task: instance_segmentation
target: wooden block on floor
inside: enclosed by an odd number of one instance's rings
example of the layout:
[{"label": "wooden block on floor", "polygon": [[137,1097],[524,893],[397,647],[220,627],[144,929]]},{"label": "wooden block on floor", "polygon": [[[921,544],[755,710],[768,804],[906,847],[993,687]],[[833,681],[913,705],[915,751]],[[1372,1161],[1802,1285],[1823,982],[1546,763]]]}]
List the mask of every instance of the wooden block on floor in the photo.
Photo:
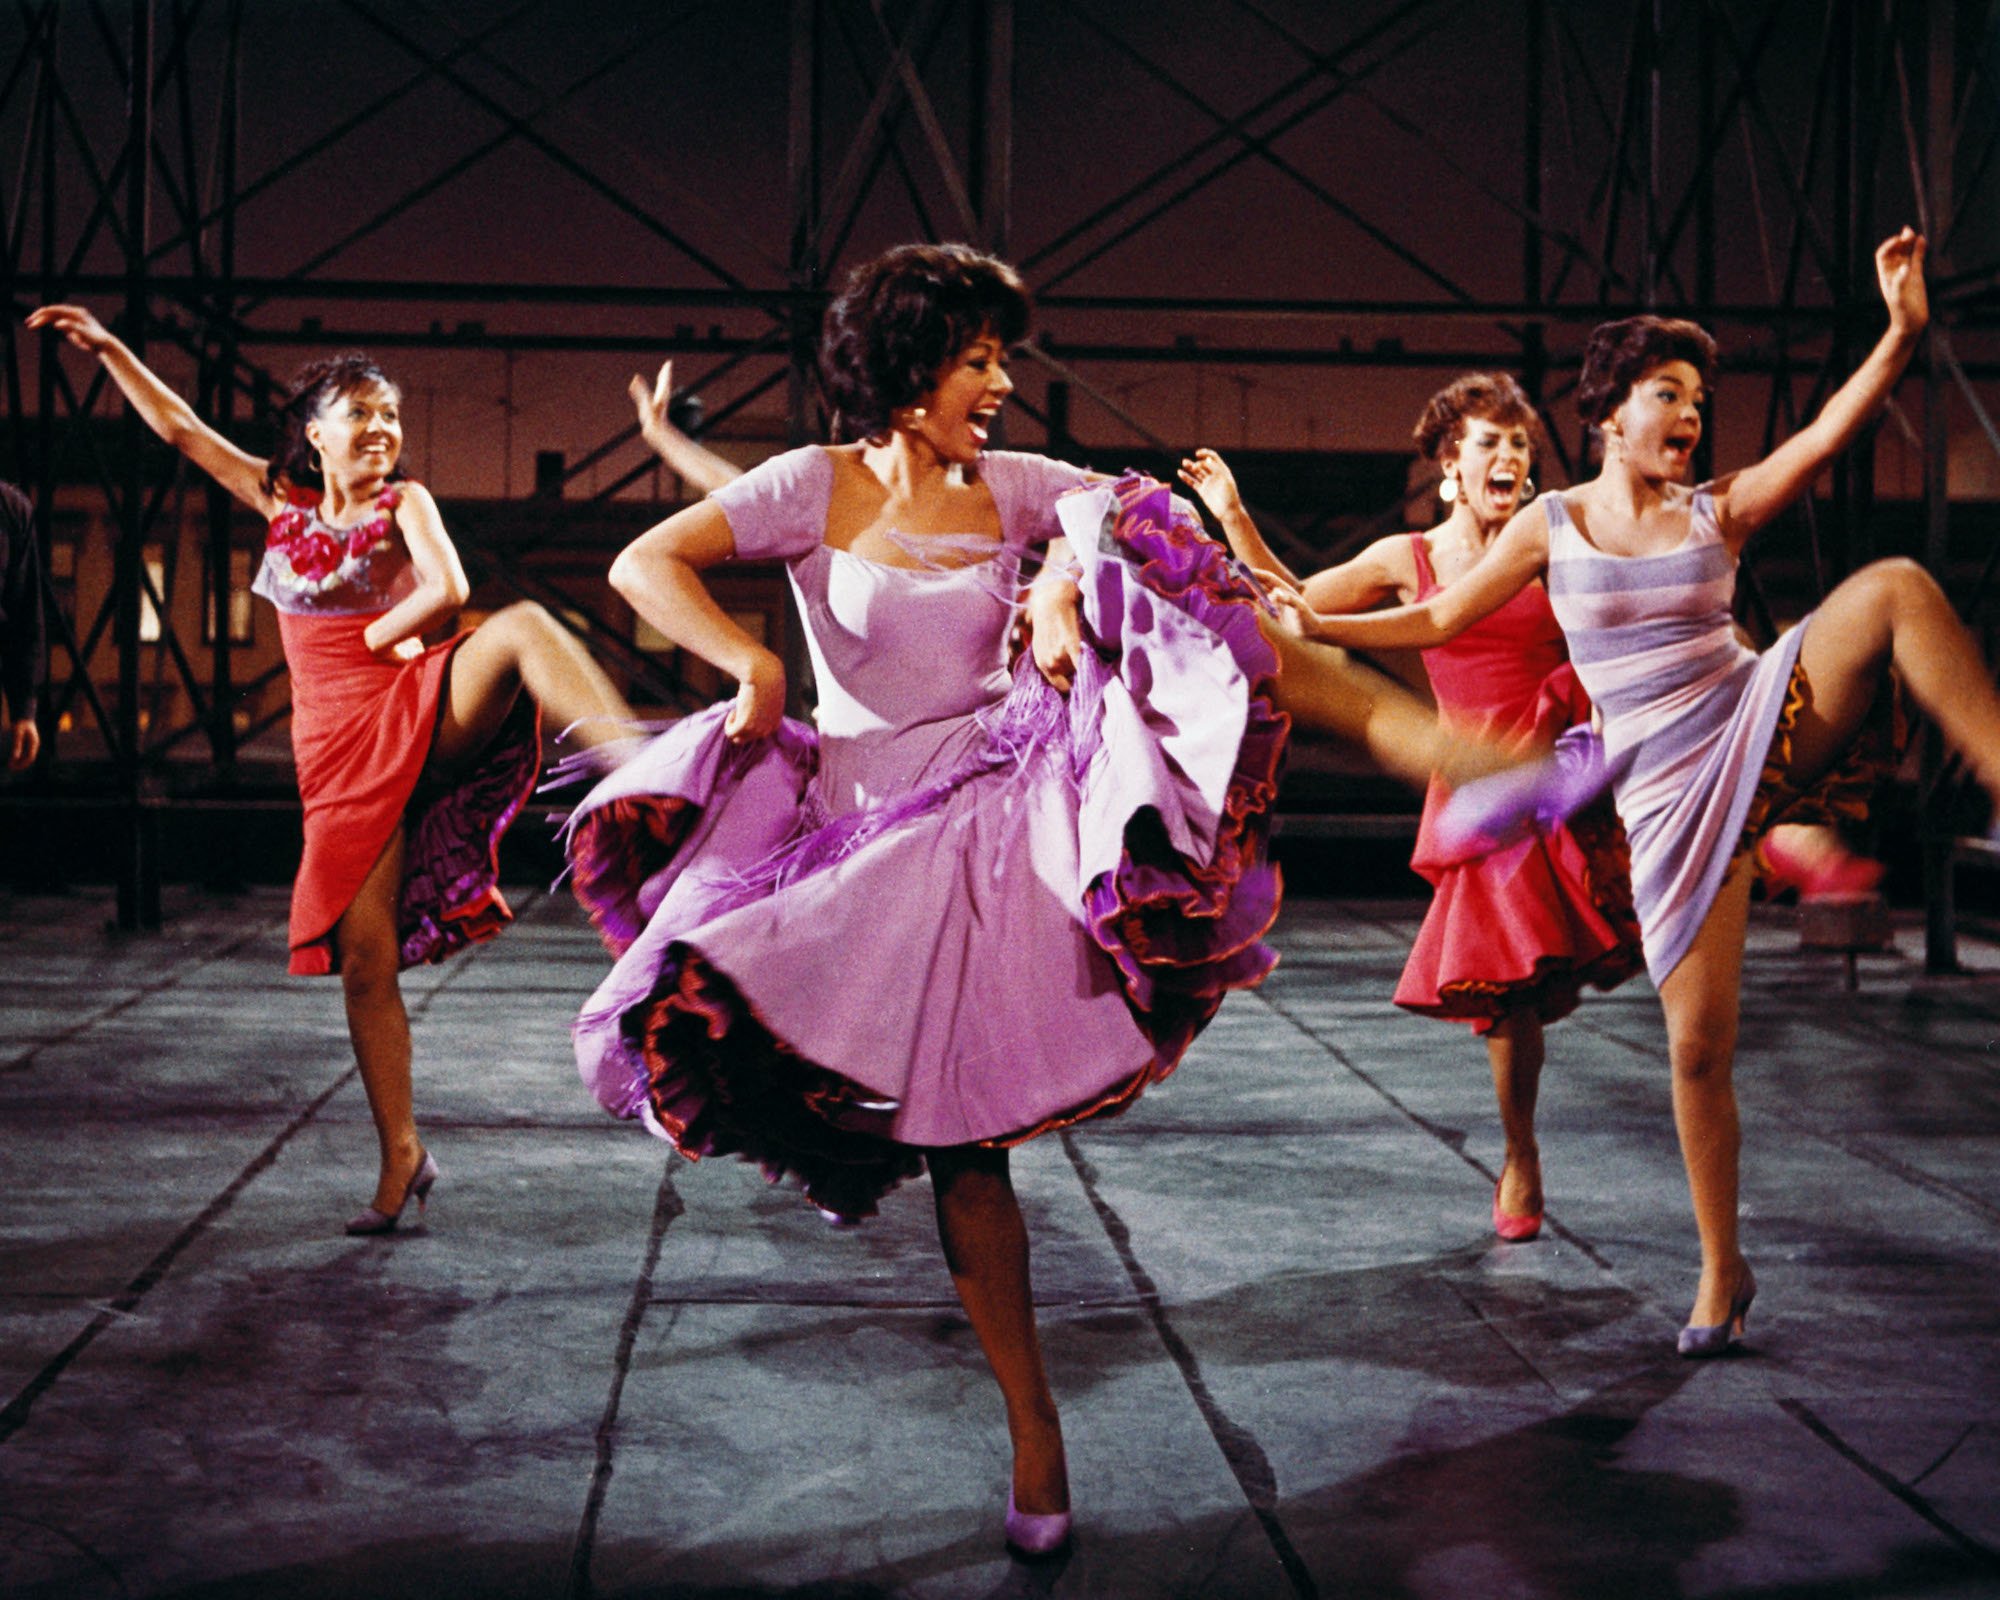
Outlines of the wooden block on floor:
[{"label": "wooden block on floor", "polygon": [[1849,898],[1802,901],[1800,907],[1800,944],[1804,948],[1850,951],[1886,949],[1892,942],[1892,929],[1886,901],[1878,894]]}]

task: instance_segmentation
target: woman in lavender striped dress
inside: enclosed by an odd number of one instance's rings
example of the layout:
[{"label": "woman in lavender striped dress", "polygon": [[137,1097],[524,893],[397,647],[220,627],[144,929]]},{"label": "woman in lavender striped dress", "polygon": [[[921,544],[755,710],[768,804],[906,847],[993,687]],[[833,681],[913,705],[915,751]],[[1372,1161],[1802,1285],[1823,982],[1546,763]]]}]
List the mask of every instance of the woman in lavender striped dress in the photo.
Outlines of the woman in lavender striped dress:
[{"label": "woman in lavender striped dress", "polygon": [[1754,843],[1776,824],[1824,816],[1830,789],[1856,783],[1855,745],[1893,670],[1987,790],[2000,798],[2000,698],[1971,638],[1931,576],[1907,559],[1876,562],[1841,583],[1812,615],[1760,656],[1740,644],[1730,623],[1736,566],[1747,539],[1791,504],[1886,402],[1928,320],[1923,239],[1907,228],[1878,248],[1875,261],[1891,324],[1872,353],[1810,425],[1761,462],[1692,489],[1685,486],[1714,364],[1714,342],[1695,324],[1645,315],[1601,326],[1591,336],[1578,389],[1578,410],[1603,443],[1601,474],[1564,494],[1546,494],[1514,519],[1473,572],[1421,603],[1360,616],[1320,616],[1294,593],[1278,597],[1300,631],[1350,647],[1433,647],[1453,637],[1544,575],[1575,666],[1601,717],[1617,807],[1631,841],[1634,894],[1650,974],[1661,995],[1669,1037],[1675,1115],[1702,1246],[1702,1277],[1678,1348],[1689,1357],[1720,1353],[1740,1333],[1756,1284],[1737,1242],[1739,1122],[1731,1078]]}]

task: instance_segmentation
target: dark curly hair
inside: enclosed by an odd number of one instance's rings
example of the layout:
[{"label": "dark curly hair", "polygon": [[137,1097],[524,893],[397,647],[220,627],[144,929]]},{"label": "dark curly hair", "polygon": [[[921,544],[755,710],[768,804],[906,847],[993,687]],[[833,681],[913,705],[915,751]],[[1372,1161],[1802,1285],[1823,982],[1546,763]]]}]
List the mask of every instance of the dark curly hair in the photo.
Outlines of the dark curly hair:
[{"label": "dark curly hair", "polygon": [[819,352],[819,380],[833,419],[835,442],[882,439],[890,431],[892,415],[930,391],[946,364],[988,330],[1007,346],[1025,337],[1030,313],[1030,297],[1018,273],[1007,263],[962,244],[914,244],[897,247],[851,271],[825,316]]},{"label": "dark curly hair", "polygon": [[1518,423],[1527,430],[1532,454],[1540,459],[1546,442],[1541,420],[1528,396],[1512,375],[1476,372],[1462,376],[1433,395],[1427,403],[1413,431],[1413,439],[1422,456],[1436,463],[1462,442],[1464,424],[1475,417],[1500,424]]},{"label": "dark curly hair", "polygon": [[1576,392],[1576,406],[1582,422],[1597,431],[1628,395],[1635,383],[1648,371],[1673,361],[1685,361],[1696,368],[1706,389],[1714,384],[1718,351],[1713,337],[1693,321],[1642,314],[1596,326],[1588,338]]},{"label": "dark curly hair", "polygon": [[[312,361],[297,371],[278,411],[279,438],[264,479],[267,490],[281,495],[288,486],[312,489],[324,488],[316,453],[305,435],[306,426],[329,400],[376,383],[402,396],[401,388],[368,354],[348,352]],[[392,481],[405,476],[399,460],[388,476]]]}]

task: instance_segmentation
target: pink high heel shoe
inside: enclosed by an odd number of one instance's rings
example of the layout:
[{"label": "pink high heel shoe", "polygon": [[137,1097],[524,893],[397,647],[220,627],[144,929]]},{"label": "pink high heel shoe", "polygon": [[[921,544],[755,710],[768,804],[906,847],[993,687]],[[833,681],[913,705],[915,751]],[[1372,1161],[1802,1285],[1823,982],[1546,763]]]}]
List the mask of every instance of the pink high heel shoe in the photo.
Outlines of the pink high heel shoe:
[{"label": "pink high heel shoe", "polygon": [[439,1168],[430,1154],[424,1150],[420,1163],[407,1184],[402,1201],[395,1213],[386,1213],[371,1205],[365,1208],[345,1224],[345,1233],[350,1236],[370,1236],[386,1234],[394,1230],[413,1196],[416,1200],[421,1214],[426,1207],[428,1195],[439,1176]]},{"label": "pink high heel shoe", "polygon": [[1506,1212],[1501,1208],[1500,1183],[1496,1181],[1492,1209],[1492,1222],[1494,1231],[1501,1240],[1509,1242],[1525,1242],[1537,1238],[1543,1223],[1543,1215],[1540,1211],[1529,1214],[1515,1214]]},{"label": "pink high heel shoe", "polygon": [[1010,1486],[1005,1519],[1005,1537],[1007,1546],[1016,1554],[1031,1559],[1055,1555],[1069,1546],[1072,1530],[1072,1517],[1069,1511],[1042,1514],[1019,1512]]},{"label": "pink high heel shoe", "polygon": [[1809,862],[1774,835],[1767,835],[1758,846],[1763,864],[1776,887],[1797,889],[1801,901],[1835,901],[1861,899],[1875,893],[1885,872],[1881,863],[1854,853],[1836,842]]}]

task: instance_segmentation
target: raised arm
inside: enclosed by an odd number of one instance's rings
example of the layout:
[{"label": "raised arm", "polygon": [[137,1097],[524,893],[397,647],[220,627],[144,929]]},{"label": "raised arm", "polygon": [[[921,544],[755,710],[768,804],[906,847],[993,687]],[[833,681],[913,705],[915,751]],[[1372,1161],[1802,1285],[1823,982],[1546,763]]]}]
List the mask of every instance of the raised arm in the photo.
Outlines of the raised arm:
[{"label": "raised arm", "polygon": [[693,440],[670,421],[669,404],[672,392],[672,361],[663,362],[654,384],[649,388],[642,377],[635,375],[627,387],[637,410],[637,422],[644,440],[683,481],[693,485],[706,495],[742,474],[742,469]]},{"label": "raised arm", "polygon": [[771,735],[781,722],[785,699],[785,673],[781,659],[735,624],[716,602],[699,575],[704,569],[735,556],[735,541],[727,516],[720,505],[705,500],[676,514],[640,536],[614,559],[609,576],[612,585],[643,617],[669,639],[738,680],[740,689],[724,728],[732,742],[744,743]]},{"label": "raised arm", "polygon": [[1417,592],[1417,573],[1408,535],[1394,535],[1371,544],[1347,562],[1320,571],[1296,586],[1311,608],[1322,613],[1344,614],[1371,610],[1386,601],[1406,598]]},{"label": "raised arm", "polygon": [[1928,299],[1923,275],[1926,247],[1925,239],[1907,227],[1878,247],[1875,258],[1879,284],[1889,312],[1889,327],[1867,359],[1827,402],[1814,420],[1762,461],[1719,480],[1711,487],[1725,540],[1736,549],[1808,489],[1825,466],[1851,443],[1858,431],[1882,409],[1901,376],[1928,321]]},{"label": "raised arm", "polygon": [[1355,649],[1430,648],[1445,643],[1499,608],[1546,570],[1548,545],[1546,520],[1538,501],[1516,515],[1471,570],[1424,601],[1357,615],[1330,615],[1313,608],[1298,590],[1273,590],[1289,627],[1307,637]]},{"label": "raised arm", "polygon": [[192,463],[217,480],[235,499],[268,518],[282,508],[279,499],[264,483],[268,462],[242,450],[198,417],[190,405],[138,359],[129,348],[83,307],[60,304],[40,307],[26,318],[28,327],[56,332],[77,347],[94,354],[148,426]]},{"label": "raised arm", "polygon": [[362,640],[373,652],[391,651],[436,627],[461,609],[470,595],[470,585],[431,494],[418,483],[405,483],[395,513],[417,580],[412,591],[366,625]]},{"label": "raised arm", "polygon": [[1296,587],[1300,581],[1272,552],[1243,503],[1231,470],[1217,452],[1204,446],[1181,462],[1178,474],[1216,518],[1234,555],[1254,570],[1273,573]]}]

